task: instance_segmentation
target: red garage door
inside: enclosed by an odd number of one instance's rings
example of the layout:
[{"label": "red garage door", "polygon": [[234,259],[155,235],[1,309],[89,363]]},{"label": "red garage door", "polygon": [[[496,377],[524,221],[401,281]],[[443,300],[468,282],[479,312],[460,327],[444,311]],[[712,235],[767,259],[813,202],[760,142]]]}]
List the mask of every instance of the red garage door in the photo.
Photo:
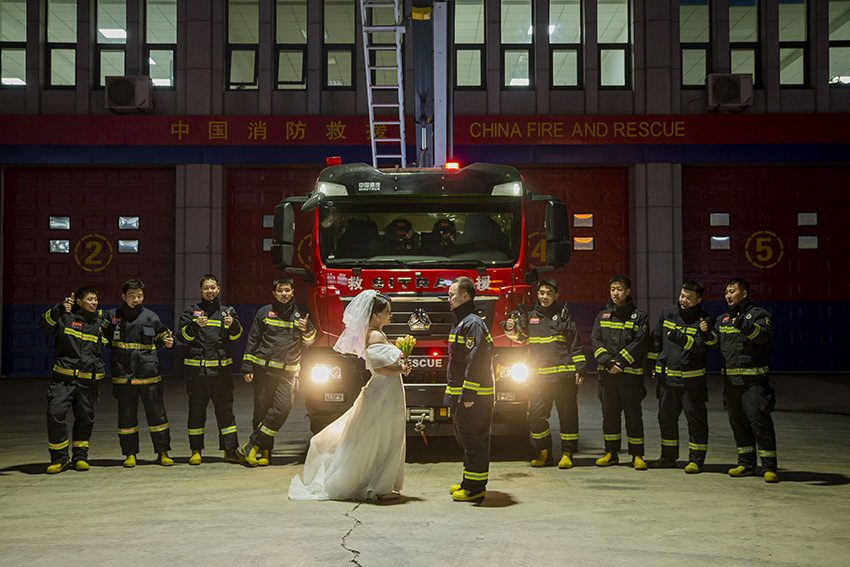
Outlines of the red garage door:
[{"label": "red garage door", "polygon": [[175,179],[174,169],[148,168],[35,168],[5,170],[3,265],[4,269],[3,374],[48,375],[52,357],[51,342],[37,330],[37,316],[84,284],[98,288],[101,306],[119,306],[121,286],[128,278],[141,278],[146,284],[146,305],[156,310],[167,325],[173,317],[175,221],[174,217]]}]

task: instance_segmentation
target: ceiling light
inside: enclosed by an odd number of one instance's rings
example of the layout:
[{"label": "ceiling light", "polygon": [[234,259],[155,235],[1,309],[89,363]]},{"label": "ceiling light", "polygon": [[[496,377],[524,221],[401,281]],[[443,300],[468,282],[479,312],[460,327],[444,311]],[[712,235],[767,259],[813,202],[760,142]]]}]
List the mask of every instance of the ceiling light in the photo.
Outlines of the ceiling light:
[{"label": "ceiling light", "polygon": [[5,78],[0,79],[0,83],[4,85],[15,85],[19,86],[26,85],[25,81],[19,78],[15,77]]},{"label": "ceiling light", "polygon": [[123,29],[100,29],[98,30],[105,38],[112,39],[126,39],[127,37],[126,31]]}]

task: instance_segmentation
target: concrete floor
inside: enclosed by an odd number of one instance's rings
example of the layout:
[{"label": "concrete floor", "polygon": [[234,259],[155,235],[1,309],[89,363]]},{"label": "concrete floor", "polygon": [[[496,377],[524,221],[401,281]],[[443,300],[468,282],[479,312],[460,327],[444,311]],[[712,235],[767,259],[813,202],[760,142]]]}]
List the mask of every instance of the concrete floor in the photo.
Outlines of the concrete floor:
[{"label": "concrete floor", "polygon": [[[461,478],[460,454],[452,439],[409,439],[405,486],[400,500],[376,503],[288,501],[286,492],[291,478],[300,472],[310,434],[301,399],[279,435],[271,467],[252,469],[223,463],[211,431],[207,436],[208,451],[202,466],[188,467],[187,402],[183,385],[169,380],[165,400],[172,428],[174,467],[154,465],[149,437],[143,435],[140,467],[124,469],[116,435],[116,406],[108,383],[103,383],[90,455],[91,471],[45,475],[48,458],[44,413],[47,379],[0,379],[0,565],[246,565],[259,566],[358,565],[365,566],[663,565],[714,566],[847,566],[850,559],[850,376],[793,375],[773,377],[779,405],[774,415],[779,443],[780,485],[768,485],[759,477],[733,479],[725,473],[735,460],[735,446],[721,405],[718,376],[711,377],[710,423],[711,436],[706,473],[689,477],[679,470],[637,472],[624,464],[603,469],[592,465],[602,451],[601,417],[594,376],[580,390],[581,449],[574,470],[532,469],[526,461],[532,453],[525,444],[495,439],[487,496],[480,506],[451,502],[447,487]],[[657,458],[660,448],[654,395],[643,401],[648,458]],[[237,379],[237,420],[243,440],[250,426],[251,396],[249,387]],[[208,430],[215,421],[210,408]]]}]

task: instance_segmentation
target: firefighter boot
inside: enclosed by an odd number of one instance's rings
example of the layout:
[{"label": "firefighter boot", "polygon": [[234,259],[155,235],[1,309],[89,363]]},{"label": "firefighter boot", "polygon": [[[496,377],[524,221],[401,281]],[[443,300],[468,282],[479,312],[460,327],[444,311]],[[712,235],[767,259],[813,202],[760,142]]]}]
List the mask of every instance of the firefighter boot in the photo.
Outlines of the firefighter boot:
[{"label": "firefighter boot", "polygon": [[676,461],[672,459],[662,457],[660,458],[649,462],[648,464],[649,468],[657,469],[674,468],[676,467]]},{"label": "firefighter boot", "polygon": [[255,467],[259,466],[259,463],[257,459],[257,454],[259,447],[255,445],[249,440],[248,442],[236,451],[237,455],[243,462],[247,462],[250,466]]},{"label": "firefighter boot", "polygon": [[553,459],[551,455],[550,456],[550,451],[546,449],[542,449],[539,456],[535,459],[531,461],[532,467],[540,467],[549,466],[553,465]]},{"label": "firefighter boot", "polygon": [[161,452],[158,456],[157,462],[162,466],[172,466],[175,462],[168,456],[167,452]]},{"label": "firefighter boot", "polygon": [[471,494],[468,490],[464,489],[460,489],[452,493],[452,499],[455,501],[463,501],[461,502],[474,501],[479,500],[484,498],[486,491],[483,491],[477,494]]},{"label": "firefighter boot", "polygon": [[224,462],[237,463],[245,463],[246,459],[239,449],[234,450],[225,450],[223,458]]},{"label": "firefighter boot", "polygon": [[686,474],[697,474],[702,471],[702,467],[699,463],[693,462],[689,462],[686,466],[684,470]]},{"label": "firefighter boot", "polygon": [[619,460],[617,454],[613,452],[608,452],[601,458],[596,461],[596,465],[602,467],[614,465],[618,464]]},{"label": "firefighter boot", "polygon": [[461,490],[461,484],[454,484],[450,486],[450,494],[453,494],[458,491]]},{"label": "firefighter boot", "polygon": [[131,468],[136,466],[136,460],[135,455],[127,455],[125,460],[123,463],[123,467],[127,468]]},{"label": "firefighter boot", "polygon": [[202,461],[201,452],[200,450],[196,450],[194,451],[193,451],[191,456],[189,459],[188,463],[191,465],[197,465],[201,464]]},{"label": "firefighter boot", "polygon": [[564,452],[561,459],[558,464],[559,469],[569,469],[573,467],[573,463],[571,459],[572,455],[568,452]]},{"label": "firefighter boot", "polygon": [[755,467],[738,466],[738,467],[733,468],[728,471],[729,476],[736,477],[742,477],[751,476],[755,474]]},{"label": "firefighter boot", "polygon": [[82,460],[78,460],[74,463],[74,467],[76,471],[87,471],[91,468],[87,462],[87,461],[80,459]]},{"label": "firefighter boot", "polygon": [[61,472],[70,466],[71,462],[69,461],[63,461],[65,462],[56,463],[49,465],[46,471],[47,474],[56,474]]},{"label": "firefighter boot", "polygon": [[270,463],[270,450],[261,450],[261,456],[257,460],[259,466],[268,466]]},{"label": "firefighter boot", "polygon": [[648,466],[641,456],[635,455],[633,457],[632,463],[635,470],[647,470]]},{"label": "firefighter boot", "polygon": [[779,481],[778,474],[777,476],[776,472],[770,471],[766,471],[764,474],[764,481],[767,483],[778,483]]}]

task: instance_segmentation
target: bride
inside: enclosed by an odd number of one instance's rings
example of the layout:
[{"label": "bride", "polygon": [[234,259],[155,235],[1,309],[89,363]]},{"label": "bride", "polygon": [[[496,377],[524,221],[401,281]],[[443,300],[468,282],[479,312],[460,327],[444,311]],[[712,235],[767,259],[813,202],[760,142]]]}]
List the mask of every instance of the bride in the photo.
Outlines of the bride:
[{"label": "bride", "polygon": [[406,437],[405,397],[401,373],[410,373],[410,367],[399,349],[389,343],[381,328],[391,320],[391,298],[369,289],[359,294],[344,311],[345,328],[334,347],[338,352],[356,354],[364,359],[372,376],[348,411],[312,438],[304,467],[303,480],[297,476],[293,477],[289,490],[289,498],[295,500],[360,500],[397,497],[402,487]]}]

